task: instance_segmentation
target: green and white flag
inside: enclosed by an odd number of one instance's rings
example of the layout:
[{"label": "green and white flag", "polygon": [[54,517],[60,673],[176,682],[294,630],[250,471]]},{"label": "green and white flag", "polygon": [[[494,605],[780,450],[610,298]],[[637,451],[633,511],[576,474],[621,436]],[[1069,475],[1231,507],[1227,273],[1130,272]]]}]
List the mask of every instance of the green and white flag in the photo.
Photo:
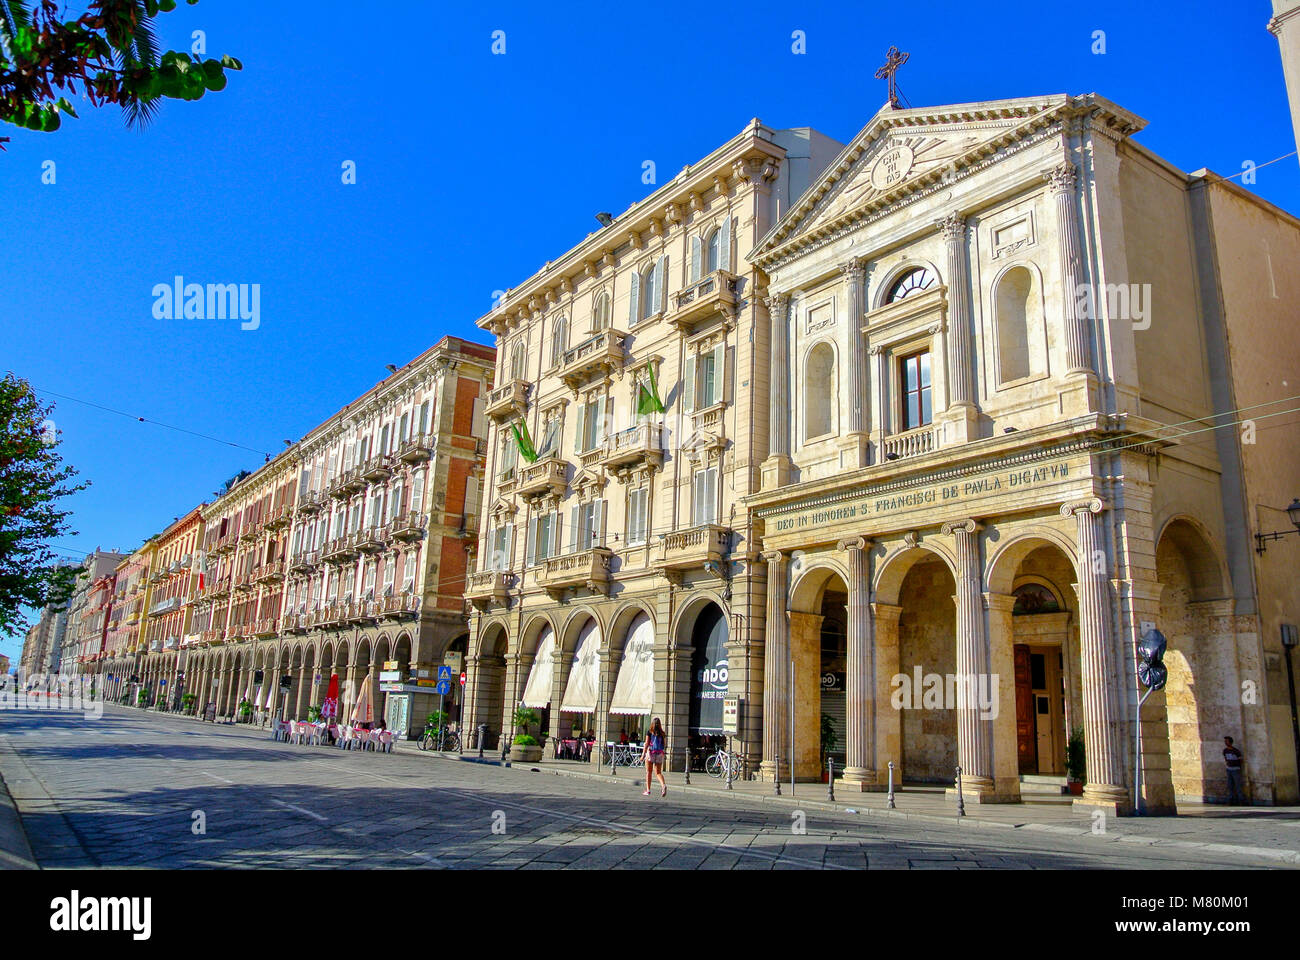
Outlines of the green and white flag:
[{"label": "green and white flag", "polygon": [[521,421],[510,426],[519,452],[530,463],[534,462],[539,458],[529,434],[526,422]]},{"label": "green and white flag", "polygon": [[637,415],[643,416],[653,413],[662,413],[666,410],[658,393],[653,363],[647,367],[648,383],[643,382],[638,385]]}]

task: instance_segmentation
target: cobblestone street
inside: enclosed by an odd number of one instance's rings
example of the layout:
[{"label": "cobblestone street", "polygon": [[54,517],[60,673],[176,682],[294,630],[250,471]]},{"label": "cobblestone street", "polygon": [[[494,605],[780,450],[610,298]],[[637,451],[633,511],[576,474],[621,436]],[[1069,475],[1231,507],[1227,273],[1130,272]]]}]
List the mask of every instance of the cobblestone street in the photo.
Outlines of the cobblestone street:
[{"label": "cobblestone street", "polygon": [[406,751],[382,755],[277,743],[263,732],[111,707],[100,720],[69,712],[19,710],[0,713],[0,771],[20,813],[34,858],[41,867],[269,867],[822,869],[1233,868],[1290,866],[1237,852],[1130,842],[1122,835],[1072,836],[862,817],[837,811],[776,806],[738,796],[669,790],[668,798],[643,797],[626,776],[610,782],[454,761]]}]

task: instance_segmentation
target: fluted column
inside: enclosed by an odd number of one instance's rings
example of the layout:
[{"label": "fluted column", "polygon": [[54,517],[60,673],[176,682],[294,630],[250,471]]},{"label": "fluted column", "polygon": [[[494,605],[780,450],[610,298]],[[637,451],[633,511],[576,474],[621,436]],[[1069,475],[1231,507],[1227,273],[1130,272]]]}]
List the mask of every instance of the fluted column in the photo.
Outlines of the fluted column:
[{"label": "fluted column", "polygon": [[979,536],[981,525],[972,519],[943,524],[942,533],[954,536],[957,566],[956,601],[958,762],[963,771],[963,788],[970,793],[992,793],[994,786],[991,758],[991,719],[981,716],[977,685],[989,683],[987,665],[983,605],[982,566],[980,557]]},{"label": "fluted column", "polygon": [[789,710],[789,679],[790,643],[787,604],[789,578],[788,557],[780,551],[767,551],[762,556],[767,565],[767,600],[764,651],[763,721],[764,725],[762,771],[763,779],[779,779],[786,768],[780,767],[777,761],[778,752],[783,763],[790,764],[792,745],[787,743],[785,733]]},{"label": "fluted column", "polygon": [[1075,201],[1076,171],[1071,163],[1062,163],[1043,176],[1050,184],[1050,190],[1055,202],[1060,266],[1064,284],[1064,297],[1067,373],[1093,373],[1090,346],[1091,337],[1088,316],[1078,310],[1078,301],[1084,281],[1083,276],[1078,216]]},{"label": "fluted column", "polygon": [[789,331],[788,318],[790,299],[787,294],[775,294],[766,299],[770,320],[769,428],[770,432],[769,453],[762,469],[762,489],[771,489],[785,484],[789,480],[790,463]]},{"label": "fluted column", "polygon": [[1077,523],[1077,554],[1081,672],[1085,739],[1086,783],[1083,796],[1084,802],[1125,805],[1127,801],[1122,751],[1114,695],[1115,662],[1109,635],[1109,614],[1106,553],[1103,546],[1103,533],[1100,512],[1105,508],[1099,497],[1086,500],[1064,503],[1059,510],[1063,517],[1075,516]]},{"label": "fluted column", "polygon": [[949,407],[973,405],[975,397],[971,332],[971,308],[969,292],[969,271],[965,239],[966,219],[955,212],[937,222],[946,245],[948,320],[949,325],[947,367]]},{"label": "fluted column", "polygon": [[876,785],[875,756],[875,734],[874,626],[869,594],[868,551],[871,542],[860,537],[839,542],[839,549],[846,552],[848,563],[846,710],[846,764],[843,775],[846,786],[864,788]]},{"label": "fluted column", "polygon": [[860,328],[863,311],[862,307],[865,270],[861,258],[855,258],[838,266],[847,284],[847,304],[849,339],[846,376],[849,400],[847,433],[864,433],[869,430],[868,413],[865,344]]}]

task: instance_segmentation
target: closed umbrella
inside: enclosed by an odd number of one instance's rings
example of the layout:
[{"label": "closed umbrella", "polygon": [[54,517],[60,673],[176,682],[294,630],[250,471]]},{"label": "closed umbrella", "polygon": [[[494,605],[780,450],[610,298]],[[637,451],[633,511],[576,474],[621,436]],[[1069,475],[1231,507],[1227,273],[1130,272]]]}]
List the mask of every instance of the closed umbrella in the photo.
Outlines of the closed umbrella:
[{"label": "closed umbrella", "polygon": [[321,718],[326,719],[336,718],[338,711],[339,679],[338,674],[331,674],[325,698],[321,706]]},{"label": "closed umbrella", "polygon": [[370,723],[373,718],[371,695],[371,675],[368,671],[351,713],[351,721],[353,724]]}]

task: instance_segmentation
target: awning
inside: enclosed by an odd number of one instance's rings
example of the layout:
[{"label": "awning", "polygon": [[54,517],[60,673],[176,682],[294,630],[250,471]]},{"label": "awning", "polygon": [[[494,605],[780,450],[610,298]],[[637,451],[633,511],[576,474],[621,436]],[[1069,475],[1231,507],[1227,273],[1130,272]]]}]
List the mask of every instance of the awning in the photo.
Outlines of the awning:
[{"label": "awning", "polygon": [[595,713],[599,675],[599,661],[597,650],[600,644],[600,635],[598,625],[594,619],[589,619],[582,629],[575,648],[565,692],[561,702],[561,712],[574,713]]},{"label": "awning", "polygon": [[652,648],[654,640],[654,630],[648,616],[640,613],[630,625],[611,704],[610,713],[624,715],[649,715],[653,709],[654,691],[654,664]]},{"label": "awning", "polygon": [[523,707],[532,708],[544,708],[550,703],[554,669],[553,655],[554,649],[554,636],[550,626],[545,626],[539,639],[538,649],[530,671],[521,702]]}]

